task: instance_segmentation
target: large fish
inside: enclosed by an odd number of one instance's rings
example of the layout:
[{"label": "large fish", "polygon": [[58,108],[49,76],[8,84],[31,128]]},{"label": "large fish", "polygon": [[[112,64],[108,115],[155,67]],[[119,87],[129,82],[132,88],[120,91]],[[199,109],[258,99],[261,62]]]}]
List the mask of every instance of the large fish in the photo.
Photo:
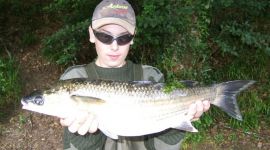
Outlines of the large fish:
[{"label": "large fish", "polygon": [[196,101],[209,100],[212,104],[217,106],[236,119],[243,120],[236,101],[236,95],[241,91],[252,85],[255,81],[249,80],[238,80],[221,83],[206,87],[197,87],[174,89],[166,92],[164,84],[160,83],[147,82],[143,81],[124,82],[101,80],[94,80],[90,81],[83,79],[73,79],[71,80],[59,81],[56,87],[50,89],[42,92],[36,91],[22,99],[23,109],[59,117],[63,117],[74,112],[78,109],[87,111],[96,115],[98,122],[98,127],[103,133],[116,140],[120,136],[139,136],[159,132],[171,128],[193,132],[198,132],[192,125],[190,119],[186,114],[190,105]]}]

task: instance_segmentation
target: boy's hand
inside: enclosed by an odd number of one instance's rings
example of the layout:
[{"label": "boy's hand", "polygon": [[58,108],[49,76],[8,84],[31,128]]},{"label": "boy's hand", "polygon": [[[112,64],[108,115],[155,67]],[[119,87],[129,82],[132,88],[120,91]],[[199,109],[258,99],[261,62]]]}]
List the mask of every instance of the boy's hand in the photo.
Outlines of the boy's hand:
[{"label": "boy's hand", "polygon": [[[97,131],[98,127],[98,122],[95,118],[94,114],[89,113],[85,111],[78,111],[77,113],[73,113],[69,116],[65,118],[60,119],[60,122],[62,126],[68,126],[69,131],[73,133],[78,132],[78,134],[83,135],[84,135],[88,132],[93,133]],[[192,104],[189,108],[188,114],[186,115],[190,116],[191,120],[194,121],[198,120],[204,112],[208,111],[210,107],[210,102],[208,101],[197,101],[196,103]]]},{"label": "boy's hand", "polygon": [[78,134],[83,135],[84,135],[88,132],[92,133],[96,132],[98,127],[98,123],[96,119],[95,118],[94,114],[89,113],[85,111],[78,111],[77,113],[73,113],[69,116],[65,118],[61,118],[60,121],[61,125],[64,126],[68,126],[69,131],[73,133],[78,132]]},{"label": "boy's hand", "polygon": [[188,114],[186,115],[190,116],[192,121],[194,121],[199,120],[199,119],[203,113],[209,110],[210,106],[210,102],[208,101],[197,101],[196,103],[192,104],[189,108]]}]

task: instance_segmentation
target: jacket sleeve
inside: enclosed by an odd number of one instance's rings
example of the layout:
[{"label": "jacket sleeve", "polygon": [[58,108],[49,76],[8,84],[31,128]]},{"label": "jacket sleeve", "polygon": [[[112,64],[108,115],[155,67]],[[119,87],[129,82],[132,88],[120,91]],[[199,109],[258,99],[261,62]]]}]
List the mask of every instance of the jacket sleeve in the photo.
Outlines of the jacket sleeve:
[{"label": "jacket sleeve", "polygon": [[75,78],[86,78],[88,77],[85,69],[85,65],[75,65],[77,66],[72,66],[66,69],[64,73],[61,75],[60,80],[65,80]]},{"label": "jacket sleeve", "polygon": [[161,74],[161,71],[155,67],[146,65],[144,65],[142,66],[143,72],[143,80],[151,81],[156,82],[164,82],[164,76],[162,72]]}]

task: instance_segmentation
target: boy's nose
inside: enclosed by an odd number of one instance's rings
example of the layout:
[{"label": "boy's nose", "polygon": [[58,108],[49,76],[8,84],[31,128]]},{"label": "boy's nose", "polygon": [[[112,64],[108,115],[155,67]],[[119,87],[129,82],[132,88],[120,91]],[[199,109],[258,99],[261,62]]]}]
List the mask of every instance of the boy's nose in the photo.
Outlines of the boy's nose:
[{"label": "boy's nose", "polygon": [[114,40],[111,44],[111,48],[113,51],[117,51],[119,47],[119,45],[118,45],[116,40]]}]

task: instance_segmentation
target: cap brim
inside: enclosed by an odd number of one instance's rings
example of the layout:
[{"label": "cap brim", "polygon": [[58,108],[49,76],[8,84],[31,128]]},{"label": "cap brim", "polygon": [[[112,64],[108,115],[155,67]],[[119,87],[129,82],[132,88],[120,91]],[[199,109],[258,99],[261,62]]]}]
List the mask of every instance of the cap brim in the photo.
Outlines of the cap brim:
[{"label": "cap brim", "polygon": [[105,25],[112,24],[116,24],[121,26],[126,29],[129,33],[134,34],[135,30],[135,26],[126,21],[123,20],[118,18],[104,18],[100,19],[94,20],[92,22],[92,27],[93,29],[97,29]]}]

